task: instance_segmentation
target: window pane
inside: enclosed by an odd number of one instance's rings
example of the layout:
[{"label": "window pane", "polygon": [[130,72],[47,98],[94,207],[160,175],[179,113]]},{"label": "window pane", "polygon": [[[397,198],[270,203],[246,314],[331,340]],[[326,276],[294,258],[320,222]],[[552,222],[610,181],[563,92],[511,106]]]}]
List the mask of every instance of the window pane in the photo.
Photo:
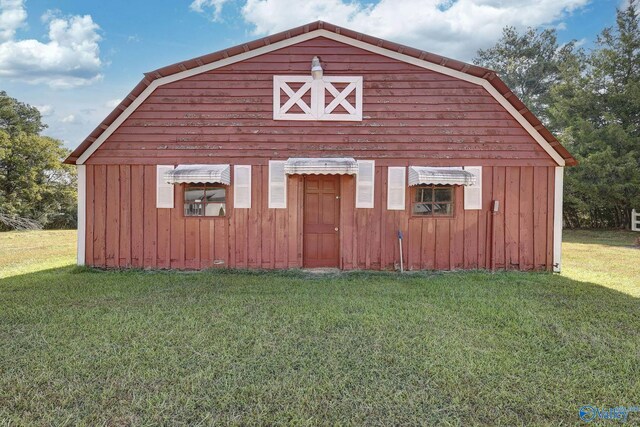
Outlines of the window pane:
[{"label": "window pane", "polygon": [[435,201],[438,202],[448,202],[452,201],[453,188],[438,188],[434,190],[435,192]]},{"label": "window pane", "polygon": [[416,188],[416,200],[414,201],[421,202],[425,202],[429,203],[432,202],[433,191],[433,187],[422,186]]},{"label": "window pane", "polygon": [[452,204],[450,203],[435,203],[433,206],[433,214],[436,215],[446,215],[448,216],[452,215]]},{"label": "window pane", "polygon": [[204,196],[204,188],[202,187],[192,187],[190,186],[185,188],[185,202],[196,202],[201,203]]},{"label": "window pane", "polygon": [[431,204],[427,203],[414,203],[413,206],[413,214],[416,215],[424,215],[422,216],[431,215],[432,213],[432,208]]},{"label": "window pane", "polygon": [[207,216],[225,216],[226,210],[226,189],[221,187],[216,187],[212,188],[207,188],[205,192],[206,204],[204,215]]},{"label": "window pane", "polygon": [[207,203],[217,202],[219,203],[223,203],[225,202],[225,198],[226,192],[225,188],[207,188],[205,192],[205,195]]},{"label": "window pane", "polygon": [[203,207],[204,205],[200,203],[185,203],[184,206],[184,215],[187,216],[202,216],[203,214]]}]

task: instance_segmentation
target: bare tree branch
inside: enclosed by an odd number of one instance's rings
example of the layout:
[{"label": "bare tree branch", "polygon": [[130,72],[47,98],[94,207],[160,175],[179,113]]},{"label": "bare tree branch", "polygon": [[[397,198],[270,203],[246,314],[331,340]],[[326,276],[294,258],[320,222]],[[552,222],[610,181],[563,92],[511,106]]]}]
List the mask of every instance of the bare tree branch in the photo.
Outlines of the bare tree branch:
[{"label": "bare tree branch", "polygon": [[42,225],[37,221],[17,216],[11,216],[0,212],[0,223],[6,227],[13,230],[38,230],[42,229]]}]

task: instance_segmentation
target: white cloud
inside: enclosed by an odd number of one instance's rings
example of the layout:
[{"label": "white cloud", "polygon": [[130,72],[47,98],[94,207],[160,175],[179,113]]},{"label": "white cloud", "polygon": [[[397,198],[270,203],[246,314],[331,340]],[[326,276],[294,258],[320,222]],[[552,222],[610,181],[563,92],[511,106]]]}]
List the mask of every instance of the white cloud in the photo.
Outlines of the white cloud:
[{"label": "white cloud", "polygon": [[252,25],[254,34],[259,35],[270,34],[319,19],[368,34],[463,60],[471,60],[478,48],[485,48],[493,44],[500,36],[504,26],[511,25],[520,28],[557,23],[577,9],[584,7],[590,0],[415,0],[381,0],[371,4],[339,0],[311,1],[269,0],[246,0],[241,12],[245,21]]},{"label": "white cloud", "polygon": [[54,18],[62,14],[62,12],[58,9],[47,9],[41,16],[41,22],[46,24],[47,23]]},{"label": "white cloud", "polygon": [[119,105],[122,101],[122,99],[113,99],[106,102],[105,103],[105,107],[112,109]]},{"label": "white cloud", "polygon": [[55,110],[54,110],[53,106],[49,105],[36,105],[35,107],[37,108],[43,117],[51,116]]},{"label": "white cloud", "polygon": [[0,0],[0,41],[3,41],[12,39],[18,29],[25,25],[27,14],[24,8],[23,0]]},{"label": "white cloud", "polygon": [[223,6],[229,0],[194,0],[190,5],[190,9],[197,12],[202,13],[207,13],[208,9],[213,9],[211,16],[214,21],[219,21],[222,11]]},{"label": "white cloud", "polygon": [[[43,17],[48,25],[48,41],[44,42],[33,39],[19,40],[15,38],[16,29],[21,26],[26,18],[26,11],[22,1],[10,0],[0,0],[0,41],[0,76],[33,84],[46,84],[54,88],[68,88],[90,84],[102,78],[100,71],[103,64],[100,58],[99,42],[101,38],[98,32],[100,28],[93,20],[90,15],[60,16],[55,12],[48,11]],[[22,23],[18,22],[17,18],[2,18],[6,13],[8,17],[22,16]]]},{"label": "white cloud", "polygon": [[63,123],[68,123],[66,124],[75,123],[76,121],[76,117],[74,114],[70,114],[59,120]]}]

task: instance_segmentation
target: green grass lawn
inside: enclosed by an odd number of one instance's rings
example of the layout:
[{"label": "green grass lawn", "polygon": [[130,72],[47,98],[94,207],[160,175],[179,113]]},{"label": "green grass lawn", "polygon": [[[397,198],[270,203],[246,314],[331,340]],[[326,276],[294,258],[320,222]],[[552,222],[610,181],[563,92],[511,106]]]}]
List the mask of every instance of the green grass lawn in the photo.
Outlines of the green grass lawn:
[{"label": "green grass lawn", "polygon": [[640,238],[640,232],[620,231],[614,231],[598,232],[586,230],[579,230],[575,231],[566,231],[563,246],[563,275],[579,281],[594,283],[627,293],[636,297],[640,297],[640,248],[633,246],[635,239]]},{"label": "green grass lawn", "polygon": [[[107,272],[73,267],[75,232],[0,233],[0,424],[77,425],[337,424],[376,425],[579,425],[578,408],[585,403],[608,407],[640,405],[640,250],[631,247],[635,234],[614,232],[567,232],[564,247],[564,274],[455,272],[432,274],[352,273],[319,277],[299,272],[269,273],[234,272]],[[640,414],[630,414],[629,424],[640,424]]]}]

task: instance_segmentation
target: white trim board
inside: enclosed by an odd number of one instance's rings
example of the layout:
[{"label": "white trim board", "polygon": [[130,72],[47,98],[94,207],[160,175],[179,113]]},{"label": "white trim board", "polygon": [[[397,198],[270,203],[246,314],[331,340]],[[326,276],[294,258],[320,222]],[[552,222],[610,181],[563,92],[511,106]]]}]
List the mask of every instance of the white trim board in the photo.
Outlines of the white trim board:
[{"label": "white trim board", "polygon": [[85,265],[85,256],[86,250],[85,246],[86,236],[86,188],[87,184],[86,179],[86,165],[77,165],[77,265],[81,266]]},{"label": "white trim board", "polygon": [[562,239],[563,217],[563,179],[564,167],[555,167],[555,174],[554,197],[554,214],[553,251],[553,272],[561,272],[561,259]]},{"label": "white trim board", "polygon": [[230,57],[154,80],[103,132],[76,161],[78,165],[83,164],[100,146],[138,107],[145,100],[149,97],[157,87],[248,59],[318,37],[323,37],[391,58],[395,59],[481,86],[487,90],[519,123],[554,160],[560,166],[565,166],[565,161],[533,126],[510,104],[506,98],[485,79],[477,77],[436,64],[348,37],[323,29],[318,29]]}]

